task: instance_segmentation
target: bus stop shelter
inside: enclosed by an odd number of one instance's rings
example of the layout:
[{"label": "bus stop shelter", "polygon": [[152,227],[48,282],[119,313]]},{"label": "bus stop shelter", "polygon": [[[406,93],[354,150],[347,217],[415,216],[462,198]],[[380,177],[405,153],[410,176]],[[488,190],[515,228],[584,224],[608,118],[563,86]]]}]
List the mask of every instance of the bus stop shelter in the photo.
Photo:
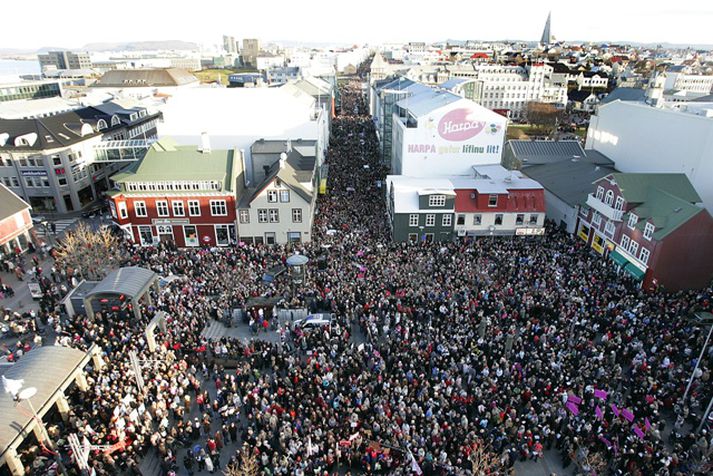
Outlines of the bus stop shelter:
[{"label": "bus stop shelter", "polygon": [[147,305],[154,305],[149,291],[153,287],[156,293],[159,294],[159,276],[151,270],[139,267],[124,267],[113,271],[95,286],[84,298],[84,304],[87,316],[91,318],[95,315],[93,304],[96,300],[108,297],[123,296],[123,299],[131,303],[134,315],[137,319],[141,318],[140,303],[142,298]]}]

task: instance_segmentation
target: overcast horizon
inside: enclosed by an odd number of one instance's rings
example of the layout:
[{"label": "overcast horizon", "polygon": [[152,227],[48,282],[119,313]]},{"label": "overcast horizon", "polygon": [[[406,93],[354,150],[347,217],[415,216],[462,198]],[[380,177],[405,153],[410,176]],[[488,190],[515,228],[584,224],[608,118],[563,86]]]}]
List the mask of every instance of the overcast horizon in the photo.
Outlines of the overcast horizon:
[{"label": "overcast horizon", "polygon": [[239,4],[219,1],[202,8],[188,8],[183,16],[171,16],[176,2],[125,0],[120,11],[112,11],[110,16],[101,12],[94,4],[86,3],[84,9],[69,9],[50,0],[39,0],[35,3],[41,16],[27,17],[27,6],[14,1],[6,6],[6,17],[17,20],[5,23],[0,48],[34,50],[46,46],[78,48],[90,43],[171,40],[181,40],[206,45],[219,45],[224,34],[241,38],[258,38],[264,41],[283,41],[328,44],[353,44],[418,41],[432,42],[449,39],[494,41],[505,39],[535,41],[540,38],[548,12],[552,10],[552,33],[558,40],[569,41],[664,43],[698,45],[713,44],[708,26],[713,22],[713,6],[701,7],[701,1],[680,0],[673,9],[652,2],[625,3],[612,0],[600,0],[595,11],[580,12],[573,8],[570,1],[556,0],[535,5],[521,0],[509,2],[507,10],[501,5],[477,5],[464,0],[452,0],[442,12],[427,6],[420,9],[402,4],[386,4],[372,0],[363,0],[352,10],[344,12],[341,5],[325,0],[307,0],[298,3],[278,0],[269,4]]}]

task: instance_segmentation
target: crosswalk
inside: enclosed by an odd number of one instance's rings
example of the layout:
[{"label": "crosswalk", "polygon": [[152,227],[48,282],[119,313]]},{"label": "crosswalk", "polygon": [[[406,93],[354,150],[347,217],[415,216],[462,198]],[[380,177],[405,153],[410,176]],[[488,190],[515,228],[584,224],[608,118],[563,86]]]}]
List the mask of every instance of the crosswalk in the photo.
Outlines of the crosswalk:
[{"label": "crosswalk", "polygon": [[218,321],[211,319],[209,325],[205,328],[201,334],[203,337],[209,340],[218,340],[225,336],[227,329],[225,325]]},{"label": "crosswalk", "polygon": [[[63,219],[52,221],[51,223],[54,223],[56,228],[55,236],[58,236],[68,228],[78,221],[78,218],[69,218],[67,219]],[[52,229],[50,222],[48,222],[47,226],[39,225],[35,225],[34,228],[38,235],[43,236],[48,236],[48,234],[52,234]]]}]

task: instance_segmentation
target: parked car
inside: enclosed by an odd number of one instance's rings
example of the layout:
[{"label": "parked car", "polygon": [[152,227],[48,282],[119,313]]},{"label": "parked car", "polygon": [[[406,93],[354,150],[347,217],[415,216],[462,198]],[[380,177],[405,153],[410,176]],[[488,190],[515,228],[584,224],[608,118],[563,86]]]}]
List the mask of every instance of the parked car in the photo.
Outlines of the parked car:
[{"label": "parked car", "polygon": [[299,328],[303,331],[307,331],[323,327],[331,327],[333,317],[332,314],[324,313],[319,313],[317,314],[311,314],[306,317],[307,318],[295,320],[294,325],[295,328]]}]

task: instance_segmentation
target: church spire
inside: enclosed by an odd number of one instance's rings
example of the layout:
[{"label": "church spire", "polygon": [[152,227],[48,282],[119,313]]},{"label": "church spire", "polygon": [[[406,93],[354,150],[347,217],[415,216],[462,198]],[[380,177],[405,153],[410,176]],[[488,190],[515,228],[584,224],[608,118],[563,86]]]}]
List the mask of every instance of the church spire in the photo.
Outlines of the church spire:
[{"label": "church spire", "polygon": [[547,18],[540,42],[544,47],[550,44],[552,40],[551,29],[551,11],[550,11]]}]

